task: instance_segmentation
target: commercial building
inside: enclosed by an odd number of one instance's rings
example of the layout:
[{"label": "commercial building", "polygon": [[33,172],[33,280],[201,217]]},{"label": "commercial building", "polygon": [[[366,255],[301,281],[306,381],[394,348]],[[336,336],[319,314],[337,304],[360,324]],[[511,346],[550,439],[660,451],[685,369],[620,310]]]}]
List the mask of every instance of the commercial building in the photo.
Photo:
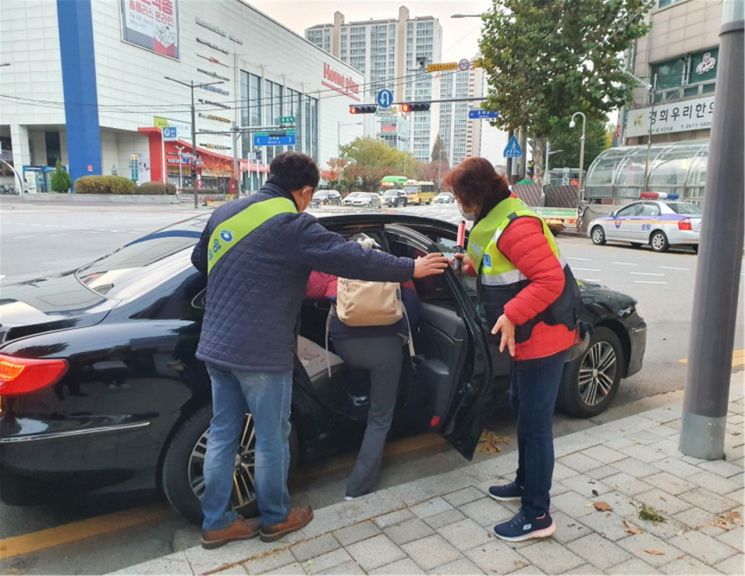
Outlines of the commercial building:
[{"label": "commercial building", "polygon": [[[436,85],[432,75],[425,72],[427,64],[440,61],[442,50],[442,28],[438,20],[432,17],[421,17],[411,18],[409,10],[402,6],[397,19],[372,20],[347,23],[340,12],[335,13],[333,23],[316,25],[306,29],[305,36],[313,44],[339,58],[366,76],[367,84],[363,93],[366,101],[372,103],[379,89],[390,89],[396,101],[420,101],[431,100],[437,94]],[[406,123],[402,123],[396,128],[406,128],[409,133],[396,139],[397,148],[405,144],[418,160],[428,161],[435,140],[438,123],[435,109],[430,111],[411,113]],[[383,132],[375,119],[367,118],[366,134],[373,135]]]},{"label": "commercial building", "polygon": [[635,89],[633,105],[623,114],[623,147],[608,149],[598,156],[589,168],[586,183],[586,199],[617,205],[639,198],[640,192],[649,191],[672,193],[692,202],[703,203],[704,199],[710,134],[717,81],[719,32],[721,27],[722,0],[658,0],[648,16],[651,28],[647,35],[639,39],[629,54],[630,71],[645,84]]},{"label": "commercial building", "polygon": [[[469,156],[481,156],[482,124],[483,120],[469,119],[469,110],[480,107],[478,101],[466,102],[451,102],[439,104],[439,133],[446,151],[451,165],[457,165]],[[480,98],[484,96],[485,86],[485,73],[482,67],[471,67],[470,70],[440,73],[440,99],[450,99]]]},{"label": "commercial building", "polygon": [[[348,119],[348,105],[361,102],[364,75],[240,0],[213,0],[208,4],[194,0],[119,0],[103,2],[88,0],[10,0],[4,2],[0,22],[0,52],[4,66],[0,67],[0,141],[4,158],[25,176],[31,186],[43,191],[49,182],[43,173],[59,159],[68,166],[73,178],[96,174],[117,174],[141,181],[178,181],[179,167],[187,179],[191,171],[191,88],[167,79],[196,84],[193,93],[198,160],[195,164],[203,186],[226,188],[232,180],[234,141],[231,125],[269,129],[234,139],[243,190],[254,190],[265,177],[270,161],[283,150],[298,150],[312,155],[322,166],[337,153],[337,126]],[[362,135],[362,128],[355,125],[345,128],[346,136]],[[12,173],[6,170],[0,183],[13,183]],[[286,128],[271,130],[283,120]]]}]

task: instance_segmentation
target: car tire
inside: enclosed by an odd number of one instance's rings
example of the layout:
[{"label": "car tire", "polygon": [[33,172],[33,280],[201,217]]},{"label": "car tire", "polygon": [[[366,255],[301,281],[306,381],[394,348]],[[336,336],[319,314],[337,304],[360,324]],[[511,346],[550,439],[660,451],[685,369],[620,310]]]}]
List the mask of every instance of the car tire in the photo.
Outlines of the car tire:
[{"label": "car tire", "polygon": [[[206,440],[209,429],[212,412],[210,406],[205,406],[197,411],[180,425],[168,446],[162,467],[161,483],[164,494],[172,506],[176,510],[189,521],[195,524],[201,524],[203,517],[200,499],[191,482],[199,486],[203,481],[200,462],[203,462],[203,455],[206,450]],[[245,493],[238,495],[234,489],[232,500],[234,510],[245,517],[254,517],[258,515],[258,510],[254,487],[244,484]],[[246,431],[241,439],[241,449],[245,451],[243,457],[244,469],[251,474],[243,477],[250,485],[253,474],[253,455],[255,440],[249,414],[247,413]],[[289,439],[291,460],[290,470],[294,470],[294,465],[297,461],[298,443],[296,431],[293,426]],[[193,454],[199,454],[198,458],[193,458]]]},{"label": "car tire", "polygon": [[591,237],[593,244],[598,245],[603,245],[606,243],[606,239],[604,231],[601,226],[595,226],[591,232]]},{"label": "car tire", "polygon": [[[586,418],[595,416],[606,410],[616,394],[619,387],[623,368],[625,364],[623,348],[619,339],[614,331],[605,327],[598,327],[594,330],[587,350],[581,357],[565,366],[563,377],[558,396],[558,407],[567,414],[575,417]],[[598,400],[600,393],[602,397]]]},{"label": "car tire", "polygon": [[655,230],[650,236],[649,242],[652,249],[656,252],[666,252],[669,248],[669,243],[667,237],[664,232],[660,230]]}]

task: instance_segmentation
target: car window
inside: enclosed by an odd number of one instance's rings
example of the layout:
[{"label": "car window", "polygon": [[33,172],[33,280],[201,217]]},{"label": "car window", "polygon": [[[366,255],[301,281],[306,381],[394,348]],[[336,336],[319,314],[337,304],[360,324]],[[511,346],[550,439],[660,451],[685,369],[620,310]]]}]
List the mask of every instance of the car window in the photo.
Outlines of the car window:
[{"label": "car window", "polygon": [[617,213],[617,217],[622,218],[627,217],[631,217],[639,215],[642,209],[642,204],[633,204],[620,209]]},{"label": "car window", "polygon": [[652,204],[646,203],[648,204],[644,204],[643,209],[641,213],[642,216],[652,216],[650,217],[658,216],[660,213],[659,205],[658,207],[656,204]]},{"label": "car window", "polygon": [[694,204],[685,202],[678,202],[676,203],[668,203],[667,206],[674,212],[678,214],[685,215],[693,215],[698,216],[702,215],[702,211],[700,207]]}]

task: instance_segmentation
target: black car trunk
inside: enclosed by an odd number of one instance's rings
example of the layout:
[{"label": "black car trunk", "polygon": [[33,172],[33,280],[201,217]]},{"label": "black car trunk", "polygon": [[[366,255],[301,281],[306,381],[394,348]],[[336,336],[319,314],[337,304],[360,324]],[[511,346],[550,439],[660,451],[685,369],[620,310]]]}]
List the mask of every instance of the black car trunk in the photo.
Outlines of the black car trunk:
[{"label": "black car trunk", "polygon": [[103,320],[110,309],[112,303],[103,296],[87,288],[79,282],[74,273],[66,274],[0,287],[0,347],[14,340],[36,334],[78,327],[92,326]]}]

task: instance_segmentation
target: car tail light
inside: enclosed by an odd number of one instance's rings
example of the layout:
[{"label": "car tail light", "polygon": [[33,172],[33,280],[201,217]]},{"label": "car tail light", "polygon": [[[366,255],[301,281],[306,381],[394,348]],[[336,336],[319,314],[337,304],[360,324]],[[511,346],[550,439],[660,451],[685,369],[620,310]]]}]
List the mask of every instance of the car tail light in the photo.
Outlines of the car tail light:
[{"label": "car tail light", "polygon": [[66,372],[68,368],[67,360],[60,359],[34,359],[17,357],[0,354],[0,396],[19,395],[27,394],[56,383]]},{"label": "car tail light", "polygon": [[692,231],[693,229],[692,224],[690,220],[682,220],[678,222],[678,226],[679,230],[684,231]]},{"label": "car tail light", "polygon": [[430,421],[430,428],[435,428],[439,426],[441,421],[441,420],[440,416],[432,416],[431,420]]}]

